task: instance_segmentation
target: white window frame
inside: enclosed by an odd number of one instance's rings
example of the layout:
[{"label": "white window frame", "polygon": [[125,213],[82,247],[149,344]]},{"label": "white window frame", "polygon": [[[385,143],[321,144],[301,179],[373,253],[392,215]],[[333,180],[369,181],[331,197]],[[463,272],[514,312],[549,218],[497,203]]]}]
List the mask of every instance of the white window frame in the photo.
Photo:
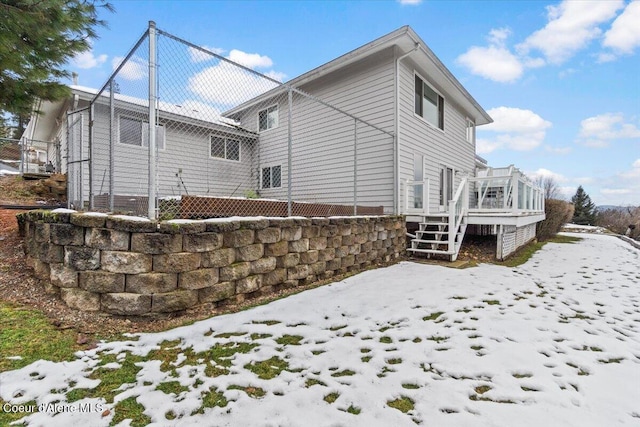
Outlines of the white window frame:
[{"label": "white window frame", "polygon": [[[236,163],[240,163],[242,160],[242,145],[241,140],[231,137],[221,136],[214,134],[209,134],[209,158],[215,160],[232,162]],[[213,156],[211,152],[213,138],[223,139],[224,143],[224,157]],[[229,159],[227,156],[228,144],[229,141],[233,141],[238,143],[238,160],[233,159]]]},{"label": "white window frame", "polygon": [[[413,110],[416,117],[423,121],[431,127],[441,132],[445,132],[445,110],[446,100],[444,96],[430,84],[418,73],[414,70],[414,86],[413,90],[414,102]],[[422,115],[416,112],[416,101],[415,103],[416,89],[415,85],[416,81],[416,78],[420,79],[423,85],[421,92],[421,103],[424,103],[424,85],[428,86],[438,97],[438,105],[436,105],[438,113],[438,123],[433,123],[424,116],[424,105],[421,104]],[[441,122],[442,127],[439,126]]]},{"label": "white window frame", "polygon": [[[441,211],[447,211],[449,203],[448,202],[452,199],[454,195],[454,191],[456,187],[456,179],[457,171],[455,167],[443,164],[439,164],[439,205]],[[448,171],[451,171],[451,185],[449,185],[448,178]]]},{"label": "white window frame", "polygon": [[476,126],[474,121],[467,117],[466,122],[466,141],[472,144],[475,144],[476,140]]},{"label": "white window frame", "polygon": [[[267,189],[282,188],[282,171],[283,169],[281,164],[270,166],[265,166],[260,168],[260,189]],[[277,187],[273,185],[273,168],[280,168],[280,183]],[[265,187],[264,176],[264,169],[269,169],[270,173],[269,174],[270,181],[268,187]]]},{"label": "white window frame", "polygon": [[[148,148],[148,122],[142,119],[124,114],[120,114],[118,117],[118,143],[124,145],[131,147]],[[141,139],[140,144],[132,144],[121,141],[121,120],[124,119],[135,121],[141,123]],[[166,146],[165,142],[166,138],[166,127],[162,124],[156,124],[156,146],[159,151],[164,151]]]},{"label": "white window frame", "polygon": [[[263,109],[258,111],[257,118],[257,128],[259,133],[271,130],[277,128],[279,125],[279,104],[273,104]],[[270,110],[272,110],[275,109],[276,115],[275,124],[269,128],[269,122],[268,118]],[[262,112],[266,112],[267,116],[266,128],[261,129],[260,124],[260,116]]]}]

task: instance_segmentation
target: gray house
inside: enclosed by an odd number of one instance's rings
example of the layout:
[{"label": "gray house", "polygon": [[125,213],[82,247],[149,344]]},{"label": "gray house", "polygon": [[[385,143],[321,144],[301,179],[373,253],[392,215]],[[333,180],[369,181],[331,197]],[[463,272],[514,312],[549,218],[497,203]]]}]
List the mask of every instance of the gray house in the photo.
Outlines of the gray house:
[{"label": "gray house", "polygon": [[[465,232],[498,234],[497,257],[502,258],[535,236],[535,224],[544,219],[544,194],[514,167],[492,168],[475,154],[475,127],[492,122],[491,118],[411,28],[405,26],[281,85],[271,84],[271,89],[222,111],[199,109],[158,101],[156,123],[158,195],[166,199],[190,194],[232,198],[251,192],[265,199],[353,205],[356,214],[359,207],[377,206],[385,213],[406,214],[412,238],[410,251],[431,254],[443,254],[455,260]],[[98,208],[105,198],[128,197],[145,194],[148,165],[148,103],[136,97],[104,93],[96,98],[97,91],[74,86],[72,99],[40,105],[44,117],[29,122],[29,134],[45,140],[56,138],[60,143],[63,160],[60,169],[69,174],[70,201],[82,207],[89,197]],[[89,126],[88,108],[91,100],[93,123]],[[89,135],[95,143],[91,149],[88,144]]]}]

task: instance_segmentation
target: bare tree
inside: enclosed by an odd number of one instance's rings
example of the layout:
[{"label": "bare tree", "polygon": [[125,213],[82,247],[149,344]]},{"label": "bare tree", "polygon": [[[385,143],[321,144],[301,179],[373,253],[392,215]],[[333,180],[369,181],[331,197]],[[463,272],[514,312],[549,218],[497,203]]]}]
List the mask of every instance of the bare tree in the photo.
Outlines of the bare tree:
[{"label": "bare tree", "polygon": [[545,199],[556,199],[563,200],[561,193],[560,188],[558,184],[554,178],[550,176],[540,175],[536,180],[536,185],[543,189],[544,189]]}]

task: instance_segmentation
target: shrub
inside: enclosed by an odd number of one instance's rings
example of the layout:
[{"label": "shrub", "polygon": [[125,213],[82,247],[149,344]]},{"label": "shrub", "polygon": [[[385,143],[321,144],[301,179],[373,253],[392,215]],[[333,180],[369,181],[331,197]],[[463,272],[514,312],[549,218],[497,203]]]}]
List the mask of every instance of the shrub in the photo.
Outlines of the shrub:
[{"label": "shrub", "polygon": [[640,206],[636,207],[623,207],[612,209],[607,209],[597,214],[596,223],[598,225],[604,227],[613,232],[619,234],[626,234],[629,225],[635,225],[634,229],[630,230],[630,237],[636,239],[640,238]]},{"label": "shrub", "polygon": [[554,199],[547,199],[545,202],[545,210],[546,218],[544,221],[537,223],[536,236],[539,241],[547,240],[555,236],[561,229],[563,225],[567,223],[573,218],[574,210],[574,206],[566,201]]}]

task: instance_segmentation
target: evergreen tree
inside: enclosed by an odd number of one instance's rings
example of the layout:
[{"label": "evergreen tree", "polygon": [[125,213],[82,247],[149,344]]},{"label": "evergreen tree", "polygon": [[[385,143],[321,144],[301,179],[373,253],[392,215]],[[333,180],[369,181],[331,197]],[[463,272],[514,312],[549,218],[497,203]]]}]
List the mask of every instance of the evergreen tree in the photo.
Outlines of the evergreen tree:
[{"label": "evergreen tree", "polygon": [[595,204],[591,201],[590,197],[580,185],[571,200],[574,206],[574,214],[572,222],[579,225],[590,225],[595,223],[597,212]]},{"label": "evergreen tree", "polygon": [[94,27],[106,24],[97,17],[100,7],[113,12],[112,6],[103,0],[0,0],[0,115],[4,111],[9,112],[18,117],[28,117],[31,112],[35,99],[54,100],[63,98],[69,95],[67,87],[58,81],[70,74],[63,68],[66,62],[77,54],[90,49],[90,41],[97,37]]}]

